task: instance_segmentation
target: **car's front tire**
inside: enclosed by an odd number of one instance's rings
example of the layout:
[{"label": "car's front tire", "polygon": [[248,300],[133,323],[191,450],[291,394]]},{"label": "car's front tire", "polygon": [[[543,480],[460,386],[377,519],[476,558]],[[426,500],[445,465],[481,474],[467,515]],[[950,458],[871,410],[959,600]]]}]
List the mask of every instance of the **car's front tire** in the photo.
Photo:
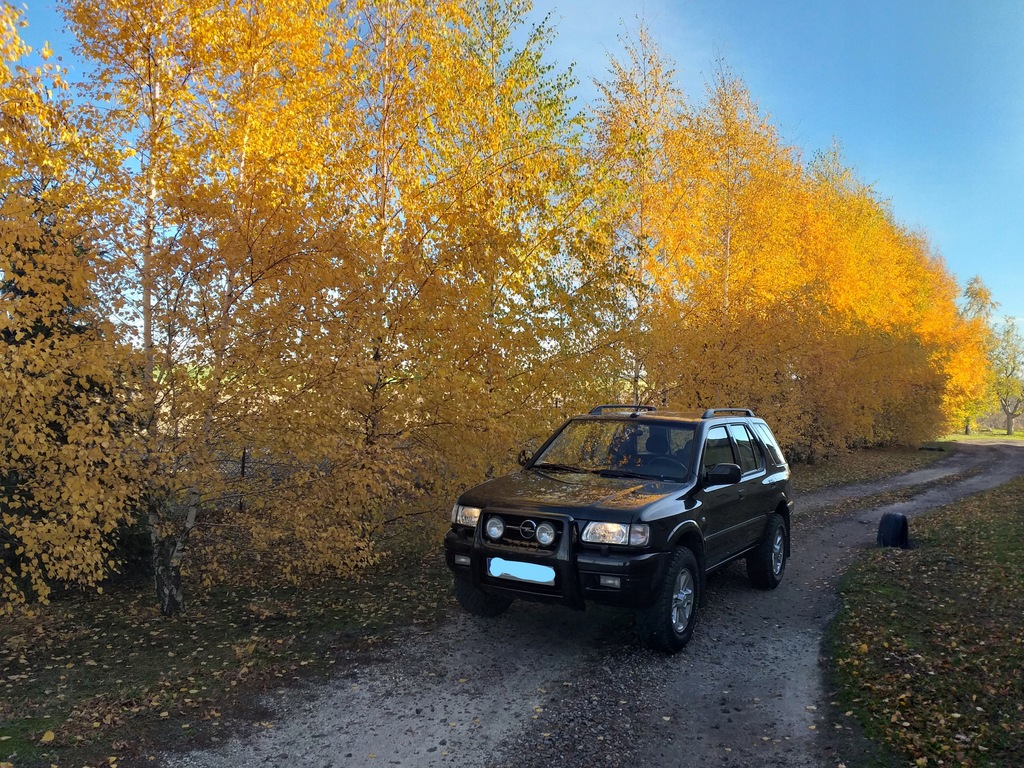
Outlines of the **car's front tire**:
[{"label": "car's front tire", "polygon": [[678,548],[673,551],[668,568],[652,603],[636,611],[636,626],[641,642],[647,647],[668,653],[674,653],[682,649],[690,640],[696,625],[701,586],[699,568],[696,557],[688,548]]},{"label": "car's front tire", "polygon": [[480,617],[492,618],[500,615],[507,611],[512,602],[511,598],[500,597],[491,595],[476,587],[469,581],[459,578],[454,578],[454,590],[457,601],[469,613]]},{"label": "car's front tire", "polygon": [[786,564],[786,538],[787,534],[785,522],[779,514],[771,514],[763,536],[757,548],[747,559],[747,571],[750,582],[757,588],[768,590],[776,588],[782,580]]}]

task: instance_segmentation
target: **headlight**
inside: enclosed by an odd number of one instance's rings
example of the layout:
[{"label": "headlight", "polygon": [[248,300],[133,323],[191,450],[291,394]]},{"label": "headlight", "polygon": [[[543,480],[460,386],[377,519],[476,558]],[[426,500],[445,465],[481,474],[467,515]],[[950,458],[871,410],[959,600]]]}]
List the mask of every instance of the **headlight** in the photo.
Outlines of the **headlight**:
[{"label": "headlight", "polygon": [[453,507],[451,517],[452,523],[455,523],[471,527],[475,527],[481,513],[481,509],[479,508],[461,505],[456,503]]},{"label": "headlight", "polygon": [[493,540],[497,541],[501,538],[505,530],[505,525],[503,519],[500,517],[495,516],[489,518],[486,523],[485,530],[487,536]]},{"label": "headlight", "polygon": [[537,542],[543,546],[549,546],[555,541],[555,530],[552,524],[544,522],[537,527],[535,535]]},{"label": "headlight", "polygon": [[582,535],[583,541],[591,543],[639,546],[646,546],[649,542],[649,526],[645,524],[637,524],[631,525],[615,523],[591,522],[585,528]]}]

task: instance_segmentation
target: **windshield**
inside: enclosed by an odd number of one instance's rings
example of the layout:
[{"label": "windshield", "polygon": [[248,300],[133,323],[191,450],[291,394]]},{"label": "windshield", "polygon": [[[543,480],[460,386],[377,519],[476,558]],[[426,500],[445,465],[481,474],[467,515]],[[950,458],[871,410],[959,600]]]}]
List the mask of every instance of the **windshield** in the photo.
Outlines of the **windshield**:
[{"label": "windshield", "polygon": [[599,420],[587,419],[570,421],[533,464],[534,468],[567,471],[583,471],[609,475],[679,481],[683,481],[689,473],[691,446],[694,431],[692,427],[681,425],[649,424],[632,420],[611,419]]}]

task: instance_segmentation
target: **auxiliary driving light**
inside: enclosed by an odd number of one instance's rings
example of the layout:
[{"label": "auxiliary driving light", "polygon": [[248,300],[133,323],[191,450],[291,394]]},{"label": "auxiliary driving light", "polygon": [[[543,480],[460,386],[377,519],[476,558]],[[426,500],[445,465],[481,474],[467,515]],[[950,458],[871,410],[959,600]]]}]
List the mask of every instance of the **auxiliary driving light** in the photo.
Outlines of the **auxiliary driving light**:
[{"label": "auxiliary driving light", "polygon": [[617,576],[600,575],[599,580],[600,586],[609,588],[618,589],[621,587],[621,579]]},{"label": "auxiliary driving light", "polygon": [[505,529],[505,524],[502,518],[496,516],[488,519],[486,524],[485,531],[488,537],[496,541],[500,539],[504,533]]},{"label": "auxiliary driving light", "polygon": [[537,542],[543,546],[549,546],[554,542],[556,533],[553,525],[546,522],[541,524],[537,527],[535,535]]}]

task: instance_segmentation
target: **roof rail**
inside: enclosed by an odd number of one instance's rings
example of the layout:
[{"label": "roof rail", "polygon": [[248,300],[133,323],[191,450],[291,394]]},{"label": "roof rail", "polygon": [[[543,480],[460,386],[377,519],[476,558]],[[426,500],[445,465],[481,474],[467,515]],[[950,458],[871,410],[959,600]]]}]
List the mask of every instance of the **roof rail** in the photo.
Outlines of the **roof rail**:
[{"label": "roof rail", "polygon": [[597,406],[590,411],[590,415],[600,415],[606,410],[623,410],[632,411],[634,415],[640,412],[644,412],[657,411],[656,407],[648,405],[618,404],[607,404]]},{"label": "roof rail", "polygon": [[718,415],[729,414],[731,413],[740,414],[750,417],[755,417],[754,413],[751,409],[743,408],[709,408],[702,414],[702,418],[705,419],[712,418]]}]

